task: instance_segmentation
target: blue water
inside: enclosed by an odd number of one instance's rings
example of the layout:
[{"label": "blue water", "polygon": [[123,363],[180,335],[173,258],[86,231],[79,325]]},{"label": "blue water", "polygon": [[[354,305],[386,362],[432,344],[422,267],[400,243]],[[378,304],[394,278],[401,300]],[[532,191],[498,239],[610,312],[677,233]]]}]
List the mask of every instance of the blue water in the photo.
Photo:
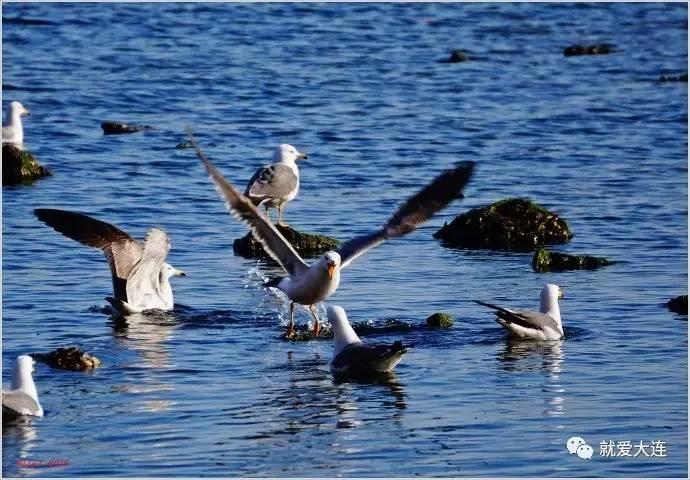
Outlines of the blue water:
[{"label": "blue water", "polygon": [[[3,187],[3,381],[9,381],[10,364],[17,355],[76,344],[99,357],[103,366],[91,374],[58,371],[39,363],[35,376],[46,417],[3,426],[2,466],[4,476],[266,475],[271,476],[685,476],[687,472],[687,317],[669,313],[663,302],[687,291],[687,83],[657,83],[659,75],[687,72],[687,6],[683,4],[606,4],[568,5],[518,4],[3,4],[3,104],[17,98],[33,112],[24,124],[27,147],[56,174],[29,186]],[[311,154],[302,167],[301,195],[286,208],[286,219],[298,228],[346,239],[381,224],[400,201],[457,160],[474,159],[479,165],[465,197],[411,235],[375,248],[348,268],[331,302],[343,306],[353,321],[397,319],[420,325],[431,312],[448,311],[457,319],[453,329],[369,336],[364,341],[402,340],[416,345],[386,382],[337,382],[329,372],[332,342],[289,343],[279,339],[287,308],[278,296],[261,288],[261,278],[277,272],[274,266],[234,256],[230,244],[247,230],[227,213],[192,151],[175,149],[189,124],[213,161],[240,187],[283,141]],[[115,224],[141,239],[151,225],[166,228],[174,245],[168,261],[189,274],[175,283],[176,312],[117,324],[102,309],[112,286],[103,256],[59,235],[33,218],[36,206],[78,210]],[[440,225],[470,208],[513,196],[528,196],[565,217],[576,236],[560,250],[606,256],[618,262],[602,270],[539,274],[531,271],[529,254],[445,249],[431,236]],[[537,307],[539,289],[547,282],[560,284],[567,295],[561,305],[568,338],[554,345],[509,344],[489,312],[470,301],[475,298],[521,307]],[[600,457],[600,441],[666,442],[666,457]],[[619,50],[612,55],[565,58],[561,50],[572,43],[614,43]],[[99,124],[108,119],[155,125],[155,132],[103,137]],[[595,450],[591,461],[568,454],[564,444],[570,436],[582,436]],[[437,63],[454,48],[469,49],[476,60],[460,64]],[[61,460],[64,466],[24,468],[18,460]],[[308,312],[299,310],[298,322],[308,322]]]}]

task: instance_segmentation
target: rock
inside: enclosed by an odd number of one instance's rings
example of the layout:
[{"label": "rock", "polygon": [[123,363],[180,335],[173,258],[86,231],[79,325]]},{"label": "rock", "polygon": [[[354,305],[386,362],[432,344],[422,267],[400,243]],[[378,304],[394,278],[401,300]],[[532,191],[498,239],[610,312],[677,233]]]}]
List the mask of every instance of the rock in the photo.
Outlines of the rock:
[{"label": "rock", "polygon": [[3,185],[14,185],[32,181],[38,178],[52,175],[52,172],[47,168],[40,165],[30,152],[23,150],[12,144],[2,144],[2,181]]},{"label": "rock", "polygon": [[487,206],[473,209],[456,217],[450,224],[446,224],[434,234],[434,238],[442,240],[445,246],[475,249],[484,248],[517,251],[531,251],[542,245],[567,243],[572,236],[566,222],[556,214],[529,200],[516,198],[503,200]]},{"label": "rock", "polygon": [[[340,241],[330,237],[299,232],[288,225],[281,225],[275,224],[277,228],[301,256],[306,257],[313,257],[334,249],[340,245]],[[235,254],[245,258],[270,258],[264,250],[262,245],[254,239],[251,233],[249,233],[243,237],[235,240],[233,244],[233,250]]]},{"label": "rock", "polygon": [[614,262],[602,257],[597,257],[586,255],[575,255],[556,252],[551,252],[541,246],[534,254],[532,262],[533,269],[537,272],[573,270],[579,270],[583,269],[588,270],[597,268],[613,264]]},{"label": "rock", "polygon": [[470,58],[467,51],[460,49],[456,49],[451,52],[449,59],[440,60],[439,63],[458,63],[468,61]]},{"label": "rock", "polygon": [[659,77],[659,82],[688,82],[688,75],[686,72],[685,74],[675,75],[663,75]]},{"label": "rock", "polygon": [[563,52],[564,56],[596,55],[607,54],[611,53],[615,51],[613,45],[607,44],[599,44],[597,45],[574,45],[566,47]]},{"label": "rock", "polygon": [[177,144],[175,148],[178,149],[186,149],[193,148],[193,144],[189,141],[184,141],[178,144]]},{"label": "rock", "polygon": [[81,350],[77,347],[68,347],[66,348],[59,348],[52,352],[45,354],[34,354],[30,355],[37,361],[41,361],[54,368],[66,370],[79,371],[92,370],[98,367],[101,363],[99,359]]},{"label": "rock", "polygon": [[136,132],[153,130],[153,127],[145,125],[128,124],[128,123],[109,121],[105,121],[101,123],[101,127],[103,130],[104,135],[136,133]]},{"label": "rock", "polygon": [[453,326],[453,320],[451,315],[446,313],[439,312],[433,314],[426,319],[426,325],[432,328],[449,328]]},{"label": "rock", "polygon": [[[383,334],[401,332],[409,332],[416,328],[411,324],[394,319],[388,319],[375,325],[373,322],[358,322],[351,324],[357,334],[362,336],[369,335]],[[292,338],[283,337],[284,339],[292,341],[308,341],[316,339],[333,339],[333,334],[332,329],[328,325],[323,325],[318,337],[315,337],[311,328],[306,325],[297,326]]]},{"label": "rock", "polygon": [[673,312],[686,315],[688,314],[688,295],[681,295],[673,298],[667,302],[667,307]]}]

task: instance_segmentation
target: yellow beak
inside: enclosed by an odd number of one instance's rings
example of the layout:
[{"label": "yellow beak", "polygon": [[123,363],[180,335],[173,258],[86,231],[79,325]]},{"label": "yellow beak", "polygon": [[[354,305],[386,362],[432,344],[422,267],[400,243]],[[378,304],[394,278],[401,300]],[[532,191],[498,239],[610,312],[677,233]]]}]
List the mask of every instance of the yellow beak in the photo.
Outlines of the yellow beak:
[{"label": "yellow beak", "polygon": [[329,264],[327,268],[328,274],[330,279],[332,279],[334,271],[335,271],[335,264]]},{"label": "yellow beak", "polygon": [[564,292],[561,290],[559,290],[559,294],[558,297],[562,299],[563,297],[564,299]]}]

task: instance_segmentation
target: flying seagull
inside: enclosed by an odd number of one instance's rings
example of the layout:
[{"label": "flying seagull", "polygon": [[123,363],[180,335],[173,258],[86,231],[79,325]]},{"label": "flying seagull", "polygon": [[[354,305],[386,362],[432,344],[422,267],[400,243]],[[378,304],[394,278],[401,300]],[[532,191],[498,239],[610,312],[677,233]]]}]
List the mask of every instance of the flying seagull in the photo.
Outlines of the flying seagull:
[{"label": "flying seagull", "polygon": [[287,333],[288,338],[294,334],[294,303],[308,306],[314,318],[314,334],[319,335],[319,320],[314,305],[327,298],[336,291],[340,282],[340,270],[366,251],[388,239],[399,237],[411,232],[434,214],[460,195],[463,188],[469,180],[475,164],[471,161],[461,162],[453,168],[442,173],[416,194],[409,198],[387,222],[383,227],[368,234],[352,239],[341,245],[338,251],[328,251],[311,265],[306,263],[283,236],[249,199],[240,193],[220,172],[206,156],[190,134],[190,139],[209,176],[224,199],[229,211],[248,225],[253,235],[263,246],[267,253],[285,269],[289,275],[271,280],[265,286],[278,288],[290,298],[290,320]]},{"label": "flying seagull", "polygon": [[345,374],[352,375],[389,372],[398,364],[409,347],[403,346],[401,342],[397,341],[391,344],[363,344],[350,324],[342,307],[335,305],[327,308],[328,319],[333,328],[335,345],[333,358],[331,364],[331,372],[338,374]]},{"label": "flying seagull", "polygon": [[29,110],[24,107],[19,101],[12,101],[7,108],[6,115],[7,125],[2,125],[2,143],[11,143],[23,150],[23,127],[21,117],[25,115],[30,115]]},{"label": "flying seagull", "polygon": [[152,309],[169,310],[173,309],[173,294],[169,279],[173,276],[186,276],[183,271],[175,269],[165,261],[170,249],[170,241],[165,231],[155,228],[149,229],[143,245],[115,226],[79,213],[54,209],[35,209],[34,214],[43,222],[65,236],[87,246],[98,248],[102,250],[111,269],[114,295],[106,298],[120,314],[126,315]]},{"label": "flying seagull", "polygon": [[513,336],[521,338],[541,340],[559,340],[564,337],[558,300],[563,297],[563,291],[555,284],[546,284],[541,291],[539,312],[528,310],[517,310],[505,308],[475,300],[479,304],[495,310],[496,320],[502,326]]},{"label": "flying seagull", "polygon": [[2,389],[2,400],[3,414],[8,414],[13,417],[21,415],[28,415],[42,417],[44,413],[38,399],[37,390],[32,377],[34,370],[34,361],[32,357],[28,355],[20,355],[16,360],[12,371],[11,390]]},{"label": "flying seagull", "polygon": [[284,204],[292,200],[297,196],[300,178],[296,160],[307,159],[308,155],[300,152],[290,144],[282,144],[275,148],[274,157],[274,163],[258,168],[248,183],[244,193],[256,206],[263,205],[266,211],[266,215],[270,220],[269,207],[277,207],[279,215],[278,223],[282,225],[282,211]]}]

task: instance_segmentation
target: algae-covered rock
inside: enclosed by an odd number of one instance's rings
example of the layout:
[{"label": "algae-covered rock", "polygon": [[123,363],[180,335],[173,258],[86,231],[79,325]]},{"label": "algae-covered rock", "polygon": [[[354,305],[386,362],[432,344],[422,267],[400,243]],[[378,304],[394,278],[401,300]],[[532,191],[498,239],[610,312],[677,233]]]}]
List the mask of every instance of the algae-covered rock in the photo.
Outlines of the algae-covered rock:
[{"label": "algae-covered rock", "polygon": [[38,178],[52,175],[52,172],[47,168],[40,165],[30,152],[23,150],[12,144],[2,144],[2,181],[3,185],[14,185],[32,181]]},{"label": "algae-covered rock", "polygon": [[659,82],[688,82],[688,75],[686,72],[685,74],[675,75],[661,75],[659,78]]},{"label": "algae-covered rock", "polygon": [[[394,319],[390,319],[374,324],[374,322],[356,322],[351,325],[356,333],[363,336],[370,335],[394,333],[407,332],[412,331],[415,327],[411,324]],[[334,335],[330,325],[322,325],[318,337],[313,334],[313,330],[305,325],[303,326],[296,326],[294,333],[291,337],[282,337],[286,340],[295,341],[308,341],[316,339],[332,339]]]},{"label": "algae-covered rock", "polygon": [[104,135],[137,133],[136,132],[153,130],[153,127],[145,125],[129,124],[129,123],[110,121],[105,121],[101,123],[101,127],[103,130]]},{"label": "algae-covered rock", "polygon": [[[287,225],[276,224],[275,226],[301,256],[306,257],[315,256],[337,248],[341,243],[337,240],[327,236],[314,234],[302,233]],[[253,238],[252,234],[248,233],[247,235],[234,241],[233,246],[234,253],[245,258],[270,258],[263,248],[261,244]]]},{"label": "algae-covered rock", "polygon": [[453,320],[451,315],[443,312],[439,312],[433,314],[426,319],[426,325],[432,328],[449,328],[453,326]]},{"label": "algae-covered rock", "polygon": [[38,361],[41,361],[54,368],[66,370],[79,371],[92,370],[98,367],[101,363],[99,359],[81,350],[77,347],[68,347],[66,348],[59,348],[52,352],[45,354],[40,353],[30,355]]},{"label": "algae-covered rock", "polygon": [[188,149],[193,148],[193,146],[192,142],[188,141],[184,141],[182,142],[177,144],[175,148],[178,149]]},{"label": "algae-covered rock", "polygon": [[586,255],[575,255],[549,251],[541,246],[534,254],[532,262],[533,269],[538,272],[590,269],[594,269],[615,263],[603,257],[597,257]]},{"label": "algae-covered rock", "polygon": [[667,302],[667,307],[673,312],[686,315],[688,314],[688,295],[681,295],[673,298]]},{"label": "algae-covered rock", "polygon": [[460,49],[455,49],[450,54],[449,58],[445,59],[439,61],[439,63],[458,63],[468,61],[470,58],[467,51]]},{"label": "algae-covered rock", "polygon": [[434,234],[434,238],[441,239],[446,246],[476,249],[481,248],[520,251],[530,251],[542,245],[566,243],[572,236],[566,222],[556,214],[529,200],[516,198],[503,200],[487,206],[473,209],[456,217],[450,224],[446,224]]},{"label": "algae-covered rock", "polygon": [[594,55],[598,55],[607,54],[611,53],[615,51],[613,45],[608,44],[586,45],[581,45],[577,44],[566,47],[563,52],[564,56]]}]

